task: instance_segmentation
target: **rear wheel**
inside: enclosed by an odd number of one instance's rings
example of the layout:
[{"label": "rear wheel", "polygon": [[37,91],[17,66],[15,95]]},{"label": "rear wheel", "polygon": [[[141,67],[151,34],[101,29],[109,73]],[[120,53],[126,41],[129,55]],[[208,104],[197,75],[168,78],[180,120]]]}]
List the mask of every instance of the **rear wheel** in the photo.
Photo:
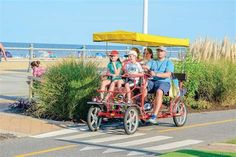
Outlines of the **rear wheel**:
[{"label": "rear wheel", "polygon": [[136,108],[134,107],[130,107],[126,110],[124,118],[124,127],[125,131],[128,135],[133,134],[136,132],[139,122],[138,112]]},{"label": "rear wheel", "polygon": [[173,118],[173,120],[176,126],[179,127],[183,126],[186,122],[187,120],[187,110],[185,105],[183,101],[182,103],[181,99],[176,105],[175,104],[173,108],[173,112],[175,115]]},{"label": "rear wheel", "polygon": [[91,106],[88,112],[87,122],[88,126],[91,131],[97,131],[99,128],[101,124],[102,118],[103,117],[99,117],[98,114],[101,110],[101,108],[97,106]]}]

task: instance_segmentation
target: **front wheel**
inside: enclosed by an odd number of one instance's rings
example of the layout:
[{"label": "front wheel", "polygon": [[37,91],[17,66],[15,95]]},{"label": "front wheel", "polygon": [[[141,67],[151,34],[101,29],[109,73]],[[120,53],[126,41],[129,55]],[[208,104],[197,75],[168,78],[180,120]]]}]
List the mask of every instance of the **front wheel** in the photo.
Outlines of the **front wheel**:
[{"label": "front wheel", "polygon": [[128,135],[133,134],[136,132],[138,125],[139,121],[138,112],[136,108],[134,107],[130,107],[126,110],[124,118],[124,127],[125,131]]},{"label": "front wheel", "polygon": [[91,106],[88,112],[87,121],[88,126],[91,131],[97,131],[99,128],[101,124],[102,118],[103,117],[99,117],[98,114],[101,110],[101,108],[97,106]]},{"label": "front wheel", "polygon": [[187,110],[185,105],[184,102],[180,101],[178,102],[176,102],[178,103],[174,105],[173,110],[173,114],[176,116],[173,116],[173,120],[176,126],[179,127],[183,126],[186,122],[187,120]]}]

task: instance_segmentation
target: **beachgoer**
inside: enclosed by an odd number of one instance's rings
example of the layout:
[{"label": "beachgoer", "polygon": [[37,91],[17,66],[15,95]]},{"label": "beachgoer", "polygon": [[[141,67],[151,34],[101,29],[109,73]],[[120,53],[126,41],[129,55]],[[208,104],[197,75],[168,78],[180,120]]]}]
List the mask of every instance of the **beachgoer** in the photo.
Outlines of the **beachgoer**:
[{"label": "beachgoer", "polygon": [[2,55],[4,58],[6,62],[7,60],[5,49],[2,43],[0,43],[0,63],[1,61]]},{"label": "beachgoer", "polygon": [[153,59],[153,54],[152,49],[148,48],[145,48],[144,51],[143,58],[144,58],[142,62],[143,65],[142,66],[143,69],[146,70],[154,70],[149,68],[154,67],[153,64],[155,64],[155,61]]},{"label": "beachgoer", "polygon": [[[138,55],[136,51],[134,50],[130,50],[128,54],[128,55],[130,62],[128,62],[125,66],[125,74],[130,75],[130,77],[127,77],[125,81],[125,86],[127,93],[127,103],[132,103],[131,98],[130,86],[131,87],[135,85],[135,84],[138,85],[139,83],[139,77],[143,76],[143,70],[139,62],[137,62],[137,57]],[[135,77],[132,77],[132,75],[135,75]]]},{"label": "beachgoer", "polygon": [[169,91],[170,87],[171,75],[174,71],[174,65],[170,60],[166,59],[166,57],[167,49],[164,47],[162,46],[157,48],[157,57],[158,59],[154,65],[150,68],[154,70],[149,73],[153,76],[153,79],[148,81],[148,91],[152,93],[153,91],[155,94],[156,92],[154,105],[153,112],[149,120],[152,123],[157,123],[157,119],[159,110],[160,110],[162,103],[164,93],[165,94]]},{"label": "beachgoer", "polygon": [[[130,49],[134,51],[137,53],[137,57],[136,61],[139,62],[141,61],[140,56],[140,50],[138,48],[134,47],[133,47]],[[122,63],[122,70],[125,70],[126,63],[127,65],[130,61],[129,57],[128,59],[125,59]],[[125,55],[125,57],[128,57],[128,55]]]},{"label": "beachgoer", "polygon": [[[144,58],[142,62],[141,63],[142,67],[146,73],[150,73],[150,71],[154,71],[154,69],[152,69],[156,66],[156,62],[157,61],[153,60],[153,53],[152,49],[148,48],[146,48],[144,49],[143,58]],[[144,85],[145,83],[143,91],[144,93],[144,97],[146,100],[147,92],[147,88],[148,82],[146,81],[145,80]]]},{"label": "beachgoer", "polygon": [[34,77],[41,77],[46,71],[46,69],[44,67],[40,66],[40,61],[34,61],[32,62],[31,63],[31,68],[33,69],[33,73],[32,73]]},{"label": "beachgoer", "polygon": [[[101,90],[104,91],[106,87],[106,86],[110,85],[109,90],[109,91],[113,91],[116,85],[119,89],[122,85],[123,81],[121,77],[122,69],[121,71],[122,65],[122,64],[119,58],[119,52],[115,50],[114,50],[109,54],[110,60],[110,61],[107,66],[107,75],[108,75],[107,79],[103,80],[101,86]],[[104,97],[104,92],[101,92],[100,95],[101,101],[103,101]],[[110,94],[109,92],[105,98],[105,101],[109,98]]]},{"label": "beachgoer", "polygon": [[141,60],[140,55],[140,51],[137,47],[133,47],[130,49],[136,51],[137,55],[137,61],[139,62]]}]

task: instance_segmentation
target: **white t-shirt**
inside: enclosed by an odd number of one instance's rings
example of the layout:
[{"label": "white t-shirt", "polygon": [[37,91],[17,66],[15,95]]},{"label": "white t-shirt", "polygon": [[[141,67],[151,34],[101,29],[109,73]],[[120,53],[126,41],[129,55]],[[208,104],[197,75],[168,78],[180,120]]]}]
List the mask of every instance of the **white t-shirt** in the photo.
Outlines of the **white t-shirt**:
[{"label": "white t-shirt", "polygon": [[[130,63],[126,64],[125,70],[126,69],[128,74],[136,74],[144,72],[143,71],[143,70],[139,62],[133,63],[129,62]],[[136,78],[128,78],[131,80],[136,80],[136,84],[138,84],[139,80],[139,77],[134,77]]]},{"label": "white t-shirt", "polygon": [[129,74],[133,74],[142,73],[143,71],[143,70],[139,62],[134,63],[128,62],[130,63],[126,64],[126,68],[125,68]]}]

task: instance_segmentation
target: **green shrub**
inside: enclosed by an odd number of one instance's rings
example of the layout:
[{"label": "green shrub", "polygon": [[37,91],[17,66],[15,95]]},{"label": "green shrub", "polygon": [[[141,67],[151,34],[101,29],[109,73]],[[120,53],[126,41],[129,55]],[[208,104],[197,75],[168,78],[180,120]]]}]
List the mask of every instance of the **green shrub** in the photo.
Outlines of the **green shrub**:
[{"label": "green shrub", "polygon": [[228,106],[231,105],[236,105],[236,95],[235,97],[236,89],[236,66],[232,61],[228,61],[224,60],[215,62],[213,61],[197,61],[193,59],[190,54],[188,54],[186,60],[181,62],[175,62],[175,71],[180,72],[184,71],[187,75],[187,80],[184,84],[188,92],[186,96],[187,103],[191,106],[195,108],[208,108],[212,105],[218,105],[223,104]]},{"label": "green shrub", "polygon": [[86,116],[88,107],[86,102],[92,99],[90,98],[96,93],[95,91],[98,87],[100,80],[97,65],[91,62],[86,63],[86,64],[81,61],[76,62],[74,59],[67,61],[65,60],[59,64],[54,66],[50,67],[45,75],[44,74],[43,80],[36,92],[39,98],[39,104],[37,111],[41,116],[54,119],[63,120],[83,118]]},{"label": "green shrub", "polygon": [[188,52],[186,59],[184,61],[178,62],[175,63],[175,71],[178,72],[182,72],[186,73],[187,77],[187,79],[184,83],[185,89],[186,87],[188,92],[187,95],[188,97],[195,98],[196,96],[196,92],[198,91],[200,83],[199,80],[203,77],[204,73],[203,75],[205,69],[204,65],[193,59],[192,58],[190,54]]}]

